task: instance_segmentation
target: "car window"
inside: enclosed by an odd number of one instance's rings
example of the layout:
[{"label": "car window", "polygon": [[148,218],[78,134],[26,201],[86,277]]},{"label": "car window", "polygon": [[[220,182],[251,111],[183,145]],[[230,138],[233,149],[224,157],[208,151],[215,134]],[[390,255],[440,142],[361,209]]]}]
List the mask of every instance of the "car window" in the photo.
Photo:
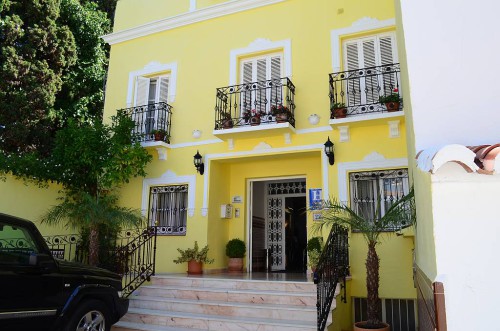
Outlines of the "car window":
[{"label": "car window", "polygon": [[0,264],[21,265],[30,265],[30,256],[31,256],[39,252],[36,243],[31,234],[26,228],[0,222]]}]

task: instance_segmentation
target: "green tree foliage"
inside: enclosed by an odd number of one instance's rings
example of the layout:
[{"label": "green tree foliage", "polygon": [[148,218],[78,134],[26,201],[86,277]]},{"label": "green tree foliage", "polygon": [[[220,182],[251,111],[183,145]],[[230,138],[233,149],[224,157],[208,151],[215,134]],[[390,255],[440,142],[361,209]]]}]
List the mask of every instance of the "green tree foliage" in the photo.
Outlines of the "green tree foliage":
[{"label": "green tree foliage", "polygon": [[54,127],[50,112],[55,102],[57,92],[61,89],[64,73],[77,61],[75,40],[68,26],[58,24],[60,13],[58,0],[2,0],[0,16],[0,103],[2,107],[0,114],[0,124],[5,125],[0,140],[0,147],[4,150],[17,153],[35,149],[40,146],[49,146],[51,138],[54,134]]},{"label": "green tree foliage", "polygon": [[78,61],[64,74],[62,89],[57,95],[54,107],[58,117],[63,122],[70,117],[81,121],[93,122],[101,120],[104,103],[103,87],[108,63],[108,54],[106,46],[101,37],[110,31],[110,24],[105,12],[98,10],[96,2],[87,2],[83,5],[77,0],[62,0],[60,7],[61,14],[58,22],[68,27],[73,34],[75,39]]}]

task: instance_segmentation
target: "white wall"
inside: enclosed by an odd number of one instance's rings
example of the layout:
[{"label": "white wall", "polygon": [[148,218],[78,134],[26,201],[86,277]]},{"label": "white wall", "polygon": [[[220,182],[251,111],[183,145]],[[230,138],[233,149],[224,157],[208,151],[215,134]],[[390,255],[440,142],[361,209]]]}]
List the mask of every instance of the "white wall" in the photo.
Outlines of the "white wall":
[{"label": "white wall", "polygon": [[483,175],[476,173],[466,173],[462,167],[455,163],[447,163],[432,176],[433,192],[434,231],[438,280],[444,283],[448,331],[495,329],[498,324],[500,289],[498,282],[500,271],[500,220],[498,202],[500,195],[500,175]]},{"label": "white wall", "polygon": [[[500,119],[500,109],[498,105],[500,98],[500,69],[499,63],[500,41],[499,24],[500,0],[467,1],[463,0],[399,0],[401,4],[402,23],[404,31],[415,137],[416,151],[433,146],[455,143],[466,145],[492,144],[500,141],[499,125]],[[403,91],[406,96],[409,91]]]}]

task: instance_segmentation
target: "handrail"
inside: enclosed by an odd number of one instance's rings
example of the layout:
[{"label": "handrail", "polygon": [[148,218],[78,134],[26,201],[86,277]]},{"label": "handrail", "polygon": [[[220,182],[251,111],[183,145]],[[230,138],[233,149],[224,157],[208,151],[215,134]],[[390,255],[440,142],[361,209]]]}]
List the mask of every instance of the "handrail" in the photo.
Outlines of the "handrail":
[{"label": "handrail", "polygon": [[157,229],[154,225],[143,230],[141,234],[136,237],[126,245],[118,247],[116,251],[117,255],[116,259],[118,268],[117,272],[122,275],[123,293],[123,297],[127,297],[145,281],[150,281],[151,276],[155,276],[156,243],[157,233]]},{"label": "handrail", "polygon": [[317,286],[317,330],[322,331],[325,329],[331,307],[339,280],[343,282],[344,293],[342,297],[345,304],[346,298],[345,278],[349,273],[348,250],[348,230],[342,226],[334,225],[331,230],[319,260],[314,276],[314,282]]}]

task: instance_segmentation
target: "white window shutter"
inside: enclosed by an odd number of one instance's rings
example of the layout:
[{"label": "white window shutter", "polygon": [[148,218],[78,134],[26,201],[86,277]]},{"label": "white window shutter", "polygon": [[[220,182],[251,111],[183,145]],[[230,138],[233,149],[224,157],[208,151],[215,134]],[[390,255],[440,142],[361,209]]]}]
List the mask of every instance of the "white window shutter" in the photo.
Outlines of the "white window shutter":
[{"label": "white window shutter", "polygon": [[158,87],[159,93],[158,98],[158,102],[163,102],[167,103],[168,99],[169,78],[168,76],[160,76],[158,82],[159,80],[158,84],[159,88]]},{"label": "white window shutter", "polygon": [[395,63],[394,54],[393,40],[392,36],[386,36],[379,38],[380,56],[381,61],[380,65],[386,65]]},{"label": "white window shutter", "polygon": [[358,43],[356,42],[350,42],[345,44],[345,58],[346,70],[354,70],[359,69],[359,58]]},{"label": "white window shutter", "polygon": [[369,40],[364,40],[362,43],[363,52],[362,67],[365,68],[372,67],[377,65],[376,60],[375,39],[367,39]]},{"label": "white window shutter", "polygon": [[249,83],[253,81],[253,61],[246,61],[248,62],[243,62],[242,67],[242,83]]},{"label": "white window shutter", "polygon": [[138,106],[147,105],[148,103],[148,95],[149,89],[150,79],[143,77],[138,76],[136,81],[135,92],[134,102],[134,106]]},{"label": "white window shutter", "polygon": [[[390,65],[397,62],[395,59],[395,55],[394,40],[392,35],[387,36],[379,37],[380,65]],[[399,86],[396,75],[393,72],[388,74],[384,74],[382,78],[383,85],[381,94],[387,95],[393,93],[394,89]]]},{"label": "white window shutter", "polygon": [[271,75],[270,79],[277,79],[281,78],[282,73],[281,66],[281,56],[275,56],[271,58]]},{"label": "white window shutter", "polygon": [[257,66],[256,80],[260,82],[268,79],[267,70],[267,59],[265,58],[263,59],[259,59],[258,58],[256,68]]}]

